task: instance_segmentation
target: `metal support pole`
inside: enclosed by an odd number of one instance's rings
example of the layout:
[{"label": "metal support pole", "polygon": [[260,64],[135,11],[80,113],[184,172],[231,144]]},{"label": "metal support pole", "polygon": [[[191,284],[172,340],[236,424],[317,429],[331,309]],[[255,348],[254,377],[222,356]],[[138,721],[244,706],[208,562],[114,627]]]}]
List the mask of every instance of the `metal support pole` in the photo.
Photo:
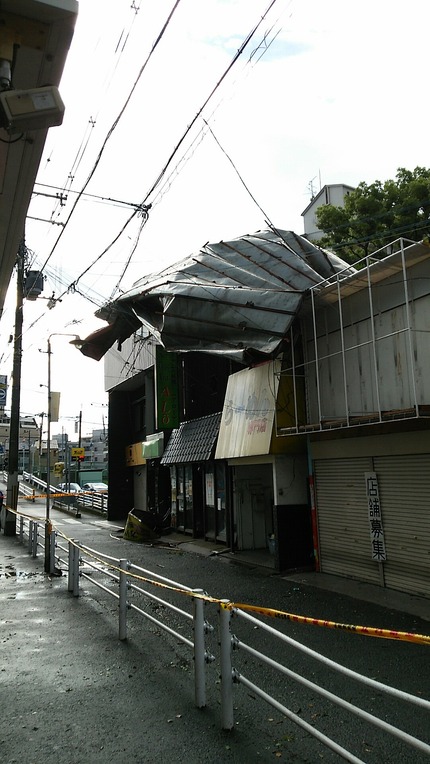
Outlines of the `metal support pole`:
[{"label": "metal support pole", "polygon": [[123,641],[127,639],[127,593],[128,587],[127,572],[129,568],[129,562],[125,559],[120,559],[119,564],[120,570],[121,568],[119,579],[119,639]]},{"label": "metal support pole", "polygon": [[228,603],[228,599],[220,602],[219,608],[220,624],[220,648],[221,670],[221,698],[222,728],[226,730],[231,730],[234,725],[233,700],[233,688],[232,651],[231,630],[230,632],[231,611],[223,605]]},{"label": "metal support pole", "polygon": [[410,374],[413,396],[413,402],[416,416],[419,416],[419,410],[417,392],[417,376],[418,370],[416,367],[414,346],[413,339],[413,332],[410,301],[409,296],[404,246],[404,242],[402,237],[401,242],[401,247],[402,265],[405,305],[408,343],[410,366]]},{"label": "metal support pole", "polygon": [[78,547],[74,545],[73,566],[73,594],[75,597],[79,596],[79,575],[80,555],[80,551]]},{"label": "metal support pole", "polygon": [[48,401],[47,424],[47,456],[46,460],[47,468],[46,493],[45,528],[45,572],[50,574],[50,486],[51,456],[51,422],[52,412],[51,403],[51,348],[50,337],[48,337],[47,344],[48,366],[48,386]]},{"label": "metal support pole", "polygon": [[32,546],[33,530],[33,526],[34,524],[32,520],[30,520],[29,523],[28,543],[28,554],[32,555]]},{"label": "metal support pole", "polygon": [[56,532],[53,530],[51,530],[50,539],[50,572],[52,575],[55,571],[56,551]]},{"label": "metal support pole", "polygon": [[[206,666],[205,659],[205,630],[204,607],[205,603],[203,599],[197,596],[193,598],[193,620],[194,642],[194,671],[195,693],[195,704],[197,708],[202,708],[206,706],[206,683],[205,670]],[[201,589],[192,590],[197,594],[202,594],[205,592]]]},{"label": "metal support pole", "polygon": [[69,343],[79,346],[83,343],[78,336],[74,334],[53,332],[48,338],[47,343],[48,369],[48,380],[47,378],[48,398],[47,427],[47,461],[46,510],[45,518],[46,522],[45,535],[45,572],[50,572],[50,537],[48,531],[48,527],[50,524],[50,492],[51,488],[50,483],[51,461],[51,433],[52,411],[51,373],[51,337],[56,336],[73,336],[75,339]]},{"label": "metal support pole", "polygon": [[75,547],[73,539],[70,538],[68,546],[68,591],[73,593],[74,589],[74,583],[73,579],[74,573],[74,553]]},{"label": "metal support pole", "polygon": [[37,557],[38,531],[38,524],[37,522],[33,522],[32,543],[32,557],[35,558]]}]

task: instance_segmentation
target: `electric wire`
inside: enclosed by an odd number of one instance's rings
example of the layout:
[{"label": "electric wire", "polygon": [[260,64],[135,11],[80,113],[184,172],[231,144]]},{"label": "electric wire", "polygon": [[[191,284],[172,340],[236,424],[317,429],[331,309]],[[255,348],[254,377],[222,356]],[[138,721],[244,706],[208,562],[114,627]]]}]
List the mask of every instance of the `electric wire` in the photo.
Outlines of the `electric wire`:
[{"label": "electric wire", "polygon": [[[78,193],[71,210],[65,222],[65,225],[56,240],[42,267],[42,272],[52,256],[67,228],[67,226],[85,190],[96,171],[108,142],[119,123],[128,105],[140,79],[148,63],[161,40],[181,0],[176,0],[173,6],[146,59],[140,70],[136,79],[119,113],[108,131],[94,164],[84,184]],[[130,221],[136,214],[136,210],[123,227],[120,233],[122,233]],[[103,252],[109,251],[111,244]],[[83,272],[85,273],[90,269],[88,268]],[[115,242],[119,237],[120,234],[116,237]],[[95,262],[101,258],[99,257]]]},{"label": "electric wire", "polygon": [[[222,75],[212,89],[202,105],[184,132],[172,151],[160,172],[141,203],[141,210],[148,210],[153,205],[147,204],[148,199],[160,183],[168,169],[175,155],[176,155],[192,128],[199,118],[203,111],[225,79],[265,19],[277,0],[271,0],[270,4],[259,20],[248,34]],[[76,283],[94,266],[119,239],[121,235],[139,211],[135,210],[125,223],[120,231],[115,238],[103,251],[76,279]],[[170,15],[172,15],[178,4],[179,0],[177,1]],[[135,85],[130,94],[126,103],[128,103]],[[59,296],[64,297],[66,292]],[[126,274],[124,269],[122,277]]]},{"label": "electric wire", "polygon": [[[125,26],[123,29],[117,42],[114,53],[114,62],[110,69],[107,73],[99,91],[99,103],[104,104],[106,94],[113,80],[114,75],[118,67],[123,54],[129,40],[131,31],[136,19],[137,13],[141,9],[134,4],[130,7],[135,11],[131,22],[126,32],[125,42],[120,47],[120,42],[125,32]],[[96,112],[95,117],[90,116],[80,145],[76,154],[70,170],[69,169],[67,180],[63,186],[63,191],[70,191],[82,161],[85,155],[99,115],[100,107]],[[50,216],[53,217],[55,209]],[[53,157],[51,151],[51,157],[48,161]]]},{"label": "electric wire", "polygon": [[[135,209],[140,208],[140,204],[132,202],[104,196],[99,194],[94,194],[87,192],[82,193],[82,197],[88,198],[95,201],[110,204],[113,206],[126,207],[130,207]],[[52,190],[61,192],[63,189],[58,186],[42,183],[35,181],[35,187],[47,188]],[[39,195],[44,195],[43,192],[33,190],[32,194],[36,196]],[[67,192],[73,194],[77,194],[80,192],[71,189]]]},{"label": "electric wire", "polygon": [[224,72],[211,91],[177,143],[172,151],[165,164],[142,201],[142,205],[146,203],[163,178],[173,159],[187,136],[207,105],[211,100],[251,40],[254,36],[272,8],[278,0],[271,0],[268,7],[254,27],[248,34]]},{"label": "electric wire", "polygon": [[208,123],[204,120],[210,132],[216,143],[220,149],[232,166],[240,181],[251,198],[258,208],[262,213],[268,223],[273,227],[269,217],[258,202],[251,192],[237,168],[233,161],[216,136],[213,130]]},{"label": "electric wire", "polygon": [[[273,0],[259,22],[247,36],[222,76],[210,93],[179,141],[164,167],[160,173],[157,180],[153,185],[142,202],[144,204],[163,178],[174,157],[183,143],[205,108],[216,92],[233,66],[242,54],[245,49],[274,4],[277,0]],[[191,156],[193,155],[196,149],[196,142],[201,142],[205,136],[205,132],[201,129],[168,177],[166,182],[161,189],[165,189],[166,183],[169,190],[173,182],[172,178],[179,175],[179,165],[188,161],[187,155],[194,146]],[[116,290],[118,290],[122,280],[125,275],[137,246],[143,227],[142,225],[138,233],[138,237],[132,252],[125,266],[115,289],[111,295],[110,300],[112,300]],[[248,192],[261,211],[265,214],[252,195],[249,191],[240,175],[239,177]],[[261,41],[259,46],[252,52],[247,63],[248,65],[261,45]],[[261,55],[258,60],[263,56],[273,41],[274,37],[265,47]],[[263,40],[267,39],[268,34],[274,29],[274,23],[271,28],[263,35]],[[220,106],[224,99],[221,100],[213,111],[211,117],[215,113],[216,109]],[[166,192],[161,191],[157,197],[159,201]],[[211,129],[206,120],[203,120],[207,128]],[[226,155],[232,164],[232,160]]]},{"label": "electric wire", "polygon": [[[173,169],[159,190],[156,196],[152,201],[152,208],[159,204],[162,198],[170,189],[173,183],[174,178],[178,176],[180,171],[180,164],[185,165],[194,154],[200,144],[203,140],[207,132],[207,125],[214,117],[218,110],[226,100],[233,97],[234,91],[237,87],[241,77],[249,73],[267,52],[274,41],[281,31],[281,28],[275,30],[275,25],[278,24],[282,16],[286,11],[288,7],[292,4],[292,0],[289,1],[287,7],[273,23],[271,27],[264,33],[263,37],[257,46],[250,54],[243,68],[231,85],[231,94],[223,96],[214,107],[197,134],[177,164]],[[254,60],[259,49],[262,49],[261,55],[255,60]],[[272,37],[268,43],[267,38],[271,32]]]}]

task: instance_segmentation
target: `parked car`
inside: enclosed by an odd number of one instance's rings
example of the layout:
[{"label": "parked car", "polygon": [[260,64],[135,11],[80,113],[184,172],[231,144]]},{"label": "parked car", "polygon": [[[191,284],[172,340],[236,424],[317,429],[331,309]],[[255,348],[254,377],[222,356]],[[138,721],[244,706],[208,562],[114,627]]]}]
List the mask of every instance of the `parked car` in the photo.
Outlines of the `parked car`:
[{"label": "parked car", "polygon": [[80,485],[74,482],[69,482],[71,483],[61,483],[57,485],[57,488],[59,492],[65,492],[78,493],[82,491],[82,489]]},{"label": "parked car", "polygon": [[100,482],[88,482],[90,483],[85,483],[82,488],[84,491],[88,491],[100,493],[104,493],[108,491],[108,486],[106,483]]}]

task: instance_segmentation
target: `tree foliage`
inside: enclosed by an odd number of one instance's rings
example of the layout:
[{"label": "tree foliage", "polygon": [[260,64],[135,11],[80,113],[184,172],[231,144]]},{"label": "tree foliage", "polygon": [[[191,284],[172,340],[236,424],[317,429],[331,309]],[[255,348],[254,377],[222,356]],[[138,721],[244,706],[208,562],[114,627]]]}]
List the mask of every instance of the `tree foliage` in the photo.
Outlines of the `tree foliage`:
[{"label": "tree foliage", "polygon": [[399,167],[395,180],[377,181],[369,185],[362,181],[345,199],[345,206],[322,205],[315,211],[318,225],[325,235],[318,242],[321,246],[335,251],[347,261],[353,262],[370,254],[401,237],[415,241],[419,241],[428,236],[430,231],[430,169],[418,167],[411,171]]}]

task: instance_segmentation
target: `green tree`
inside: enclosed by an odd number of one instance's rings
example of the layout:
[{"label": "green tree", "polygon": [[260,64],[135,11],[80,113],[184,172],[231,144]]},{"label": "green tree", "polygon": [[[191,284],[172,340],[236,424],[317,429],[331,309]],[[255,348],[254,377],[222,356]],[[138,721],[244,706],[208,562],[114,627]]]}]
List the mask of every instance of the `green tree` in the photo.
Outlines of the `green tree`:
[{"label": "green tree", "polygon": [[430,169],[417,167],[412,171],[399,167],[395,180],[377,181],[369,185],[362,181],[345,199],[345,207],[323,205],[317,209],[316,214],[318,225],[325,235],[318,243],[323,247],[334,250],[347,261],[353,262],[366,256],[395,240],[401,237],[415,241],[419,241],[430,234]]}]

